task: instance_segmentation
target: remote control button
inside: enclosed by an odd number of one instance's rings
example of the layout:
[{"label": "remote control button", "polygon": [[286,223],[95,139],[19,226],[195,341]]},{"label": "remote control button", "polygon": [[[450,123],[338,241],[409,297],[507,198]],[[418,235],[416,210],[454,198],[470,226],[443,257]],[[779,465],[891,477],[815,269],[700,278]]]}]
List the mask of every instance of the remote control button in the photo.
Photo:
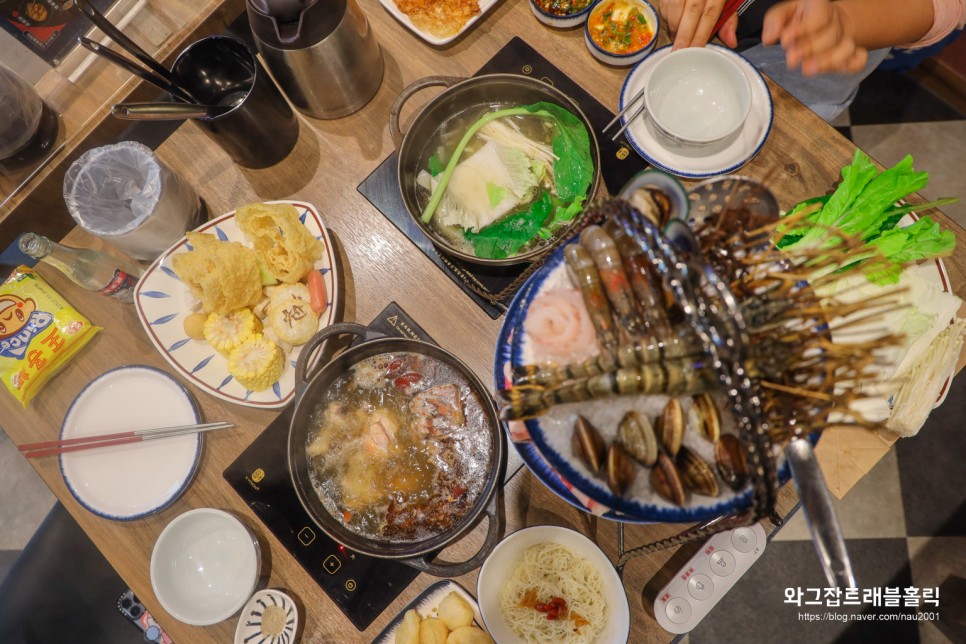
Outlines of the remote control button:
[{"label": "remote control button", "polygon": [[691,617],[691,608],[689,603],[684,598],[672,598],[666,605],[666,613],[669,620],[674,623],[679,624],[685,623]]},{"label": "remote control button", "polygon": [[711,555],[710,567],[713,573],[722,577],[727,576],[733,573],[736,567],[736,561],[733,555],[726,551],[718,551]]},{"label": "remote control button", "polygon": [[752,551],[757,544],[757,537],[753,530],[746,527],[742,527],[734,530],[732,534],[732,543],[735,549],[742,553],[747,553]]},{"label": "remote control button", "polygon": [[702,574],[694,574],[688,581],[687,585],[689,593],[694,599],[701,600],[707,599],[713,594],[714,582],[707,576]]}]

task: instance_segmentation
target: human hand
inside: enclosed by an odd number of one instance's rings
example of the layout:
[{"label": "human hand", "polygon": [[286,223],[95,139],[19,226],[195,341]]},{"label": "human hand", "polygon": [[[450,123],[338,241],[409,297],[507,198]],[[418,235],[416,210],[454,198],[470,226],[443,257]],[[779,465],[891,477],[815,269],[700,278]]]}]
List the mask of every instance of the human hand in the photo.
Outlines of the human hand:
[{"label": "human hand", "polygon": [[854,36],[855,30],[849,14],[838,3],[827,0],[794,0],[780,3],[768,10],[763,21],[762,42],[766,46],[780,42],[786,54],[786,63],[790,69],[800,65],[804,77],[830,72],[856,73],[863,69],[868,59],[867,49],[857,45]]},{"label": "human hand", "polygon": [[[695,46],[704,47],[712,36],[712,31],[721,14],[725,0],[658,0],[657,5],[658,13],[668,26],[668,30],[673,40],[672,50]],[[736,32],[738,21],[737,15],[732,15],[724,24],[717,35],[728,47],[737,47],[737,39]]]}]

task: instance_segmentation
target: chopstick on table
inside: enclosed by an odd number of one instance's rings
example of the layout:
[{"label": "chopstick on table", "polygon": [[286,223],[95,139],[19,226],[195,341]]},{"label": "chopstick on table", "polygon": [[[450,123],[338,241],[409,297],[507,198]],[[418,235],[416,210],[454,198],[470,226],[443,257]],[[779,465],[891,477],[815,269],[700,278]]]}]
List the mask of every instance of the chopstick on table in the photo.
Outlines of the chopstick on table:
[{"label": "chopstick on table", "polygon": [[[734,14],[741,15],[753,4],[754,0],[727,0],[720,16],[711,33],[711,37],[716,36],[726,21]],[[610,122],[601,129],[602,133],[607,132],[616,123],[634,106],[643,99],[646,87],[642,87],[638,92]],[[632,122],[643,114],[645,107],[643,103],[631,116],[627,118],[623,126],[611,137],[611,141],[616,141]]]},{"label": "chopstick on table", "polygon": [[67,439],[22,444],[17,448],[27,458],[35,458],[64,453],[140,442],[188,434],[199,433],[234,427],[234,423],[221,421],[217,422],[127,431],[123,432],[76,437]]}]

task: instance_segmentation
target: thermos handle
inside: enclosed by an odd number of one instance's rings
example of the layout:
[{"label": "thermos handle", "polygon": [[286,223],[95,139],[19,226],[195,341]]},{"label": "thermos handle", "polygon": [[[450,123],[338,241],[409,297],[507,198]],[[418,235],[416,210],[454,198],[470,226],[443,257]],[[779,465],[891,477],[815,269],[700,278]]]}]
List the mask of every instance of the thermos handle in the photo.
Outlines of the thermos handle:
[{"label": "thermos handle", "polygon": [[451,87],[465,80],[467,78],[447,76],[431,76],[417,80],[402,90],[391,106],[389,118],[389,130],[394,146],[398,150],[405,134],[400,128],[400,114],[405,103],[414,95],[425,88],[437,86]]}]

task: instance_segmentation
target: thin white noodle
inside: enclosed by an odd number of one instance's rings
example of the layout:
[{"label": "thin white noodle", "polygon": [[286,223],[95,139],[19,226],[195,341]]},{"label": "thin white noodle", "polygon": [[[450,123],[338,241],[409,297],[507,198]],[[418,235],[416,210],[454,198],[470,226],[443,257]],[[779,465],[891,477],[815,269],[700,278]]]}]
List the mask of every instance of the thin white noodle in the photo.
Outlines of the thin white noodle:
[{"label": "thin white noodle", "polygon": [[[558,543],[542,542],[527,549],[501,594],[501,609],[504,617],[518,635],[529,644],[591,644],[601,632],[605,624],[606,605],[601,574],[597,567]],[[530,590],[536,591],[537,602],[547,603],[555,596],[566,600],[569,613],[566,619],[548,620],[546,613],[520,605]],[[589,623],[576,630],[571,615],[574,611]]]}]

